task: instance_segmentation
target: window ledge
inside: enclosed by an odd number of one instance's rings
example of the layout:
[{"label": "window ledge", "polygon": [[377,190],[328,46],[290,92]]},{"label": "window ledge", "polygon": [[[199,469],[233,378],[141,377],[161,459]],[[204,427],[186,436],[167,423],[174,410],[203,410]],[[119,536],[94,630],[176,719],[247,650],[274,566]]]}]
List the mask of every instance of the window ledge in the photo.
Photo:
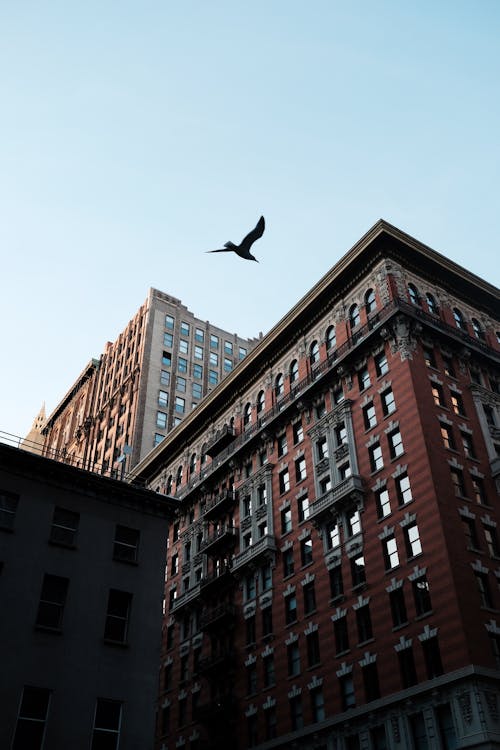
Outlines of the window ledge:
[{"label": "window ledge", "polygon": [[103,643],[110,646],[114,647],[123,648],[127,648],[129,647],[129,643],[124,641],[116,641],[111,639],[103,638]]},{"label": "window ledge", "polygon": [[57,635],[61,635],[63,631],[62,632],[62,628],[58,627],[54,627],[36,623],[35,626],[35,630],[50,633]]},{"label": "window ledge", "polygon": [[59,541],[48,538],[48,544],[52,546],[59,547],[67,549],[76,550],[77,548],[75,544],[70,543],[66,543],[62,541]]},{"label": "window ledge", "polygon": [[398,625],[397,625],[392,628],[392,632],[396,632],[407,626],[409,623],[408,619],[407,621],[403,622]]}]

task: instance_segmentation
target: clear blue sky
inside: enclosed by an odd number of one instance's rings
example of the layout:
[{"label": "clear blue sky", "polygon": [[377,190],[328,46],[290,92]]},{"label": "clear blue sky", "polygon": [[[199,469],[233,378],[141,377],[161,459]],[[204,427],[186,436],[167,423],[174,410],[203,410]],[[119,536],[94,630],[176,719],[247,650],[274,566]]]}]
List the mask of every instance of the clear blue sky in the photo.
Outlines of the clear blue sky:
[{"label": "clear blue sky", "polygon": [[[50,413],[91,357],[100,355],[107,340],[114,340],[154,286],[181,299],[198,316],[246,337],[268,331],[381,216],[499,287],[500,107],[500,4],[497,0],[381,1],[291,0],[182,0],[103,1],[5,0],[0,5],[0,189],[1,309],[0,429],[24,436],[44,399]],[[203,254],[230,239],[238,242],[262,213],[266,216],[267,231],[254,249],[260,264],[241,261],[236,256]]]}]

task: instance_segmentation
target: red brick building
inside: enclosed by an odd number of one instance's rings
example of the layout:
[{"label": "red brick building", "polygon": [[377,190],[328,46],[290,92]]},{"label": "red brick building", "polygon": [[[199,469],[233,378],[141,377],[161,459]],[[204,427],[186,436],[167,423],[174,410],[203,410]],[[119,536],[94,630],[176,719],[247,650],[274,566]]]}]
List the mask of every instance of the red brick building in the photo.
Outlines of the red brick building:
[{"label": "red brick building", "polygon": [[308,748],[335,750],[394,750],[469,747],[488,749],[500,747],[500,545],[497,526],[500,521],[500,291],[384,221],[379,221],[263,339],[239,366],[138,465],[135,477],[181,500],[181,510],[171,532],[167,554],[164,634],[158,705],[157,748]]}]

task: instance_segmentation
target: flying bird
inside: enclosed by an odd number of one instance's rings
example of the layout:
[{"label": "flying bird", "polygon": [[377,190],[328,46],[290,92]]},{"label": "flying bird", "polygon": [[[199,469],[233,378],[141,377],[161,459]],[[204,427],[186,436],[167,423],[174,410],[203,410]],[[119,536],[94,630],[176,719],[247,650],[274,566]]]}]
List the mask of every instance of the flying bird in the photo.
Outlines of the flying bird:
[{"label": "flying bird", "polygon": [[219,252],[229,252],[233,251],[240,257],[247,260],[252,260],[258,262],[256,258],[250,253],[250,249],[255,241],[263,235],[265,227],[265,221],[263,216],[261,216],[255,228],[246,235],[239,245],[236,245],[230,241],[226,242],[223,248],[206,252],[212,253]]}]

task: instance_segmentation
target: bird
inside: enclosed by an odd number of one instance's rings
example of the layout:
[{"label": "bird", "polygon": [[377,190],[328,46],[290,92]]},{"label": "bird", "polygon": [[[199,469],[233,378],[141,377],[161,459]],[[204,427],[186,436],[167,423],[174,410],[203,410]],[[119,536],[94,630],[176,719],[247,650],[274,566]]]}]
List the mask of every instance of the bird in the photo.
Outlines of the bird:
[{"label": "bird", "polygon": [[225,252],[235,252],[240,257],[247,260],[252,260],[258,262],[258,260],[250,253],[250,249],[255,241],[263,235],[265,227],[265,220],[263,216],[261,216],[254,229],[249,232],[244,238],[239,245],[236,245],[230,241],[226,242],[223,248],[209,251],[205,251],[208,253]]}]

